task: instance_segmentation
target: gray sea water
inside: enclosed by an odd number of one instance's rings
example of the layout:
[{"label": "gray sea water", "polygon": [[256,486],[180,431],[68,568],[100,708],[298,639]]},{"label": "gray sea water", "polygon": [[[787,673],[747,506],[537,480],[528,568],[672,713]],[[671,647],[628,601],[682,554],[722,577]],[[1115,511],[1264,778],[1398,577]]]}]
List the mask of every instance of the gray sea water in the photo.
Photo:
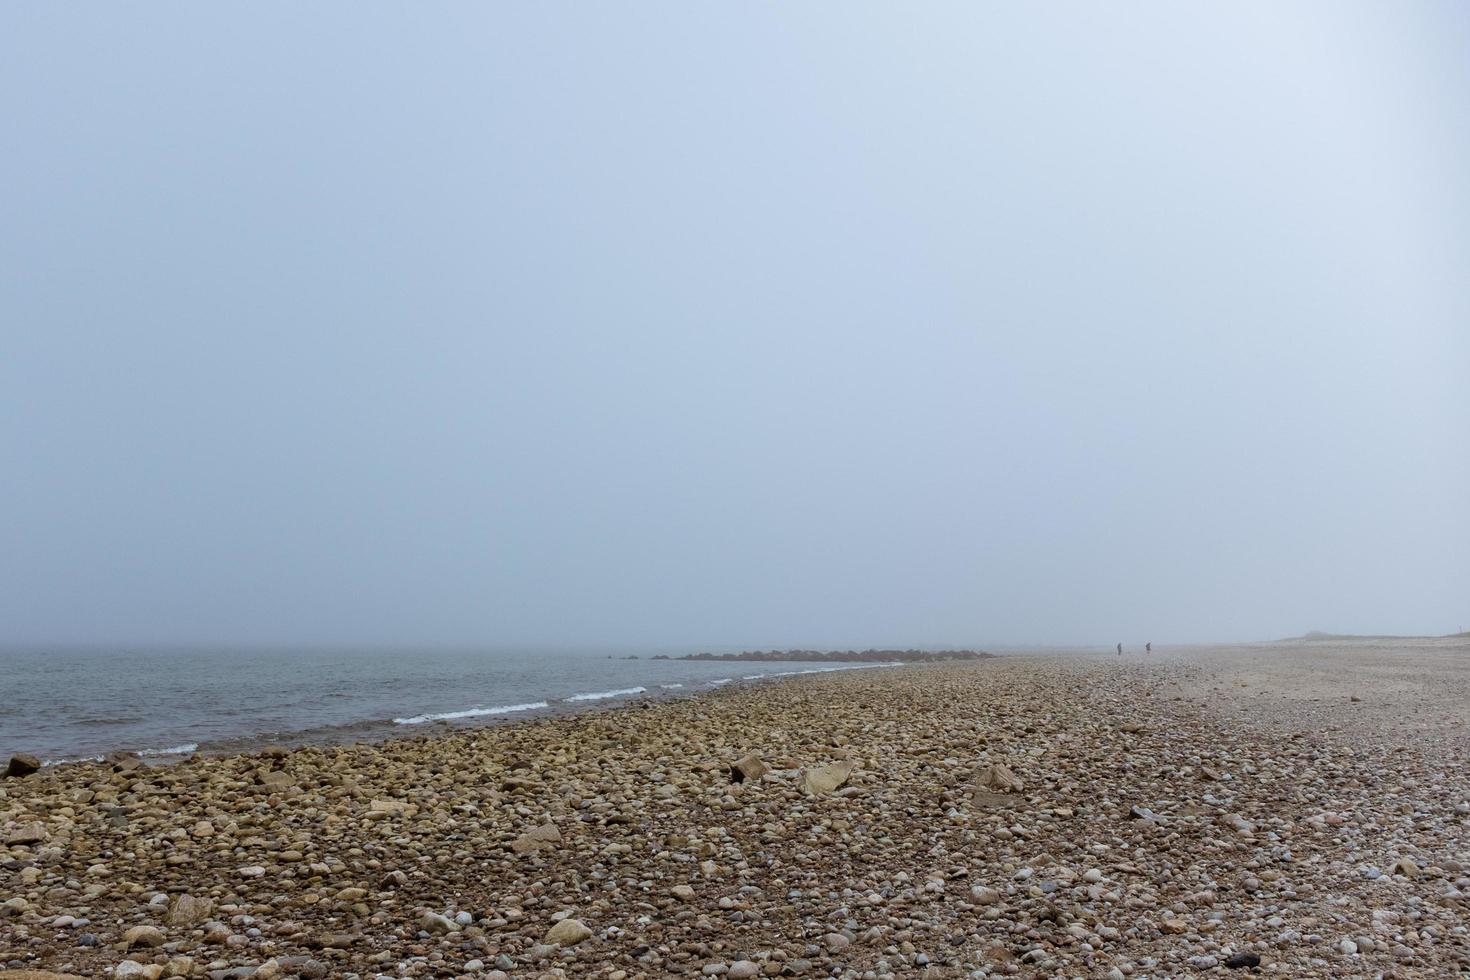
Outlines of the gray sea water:
[{"label": "gray sea water", "polygon": [[0,677],[6,678],[6,693],[0,700],[0,758],[26,751],[52,763],[94,757],[122,748],[161,758],[197,751],[237,751],[268,743],[368,740],[451,725],[483,724],[610,704],[638,697],[676,697],[729,684],[750,683],[794,674],[858,668],[824,663],[721,662],[639,659],[582,652],[364,651],[259,652],[159,651],[0,652]]}]

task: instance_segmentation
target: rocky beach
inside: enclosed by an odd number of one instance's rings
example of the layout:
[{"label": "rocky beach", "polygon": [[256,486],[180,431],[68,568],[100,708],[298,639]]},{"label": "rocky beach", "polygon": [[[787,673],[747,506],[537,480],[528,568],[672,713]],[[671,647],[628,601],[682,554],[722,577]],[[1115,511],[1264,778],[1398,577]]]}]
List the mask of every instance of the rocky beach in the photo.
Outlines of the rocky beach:
[{"label": "rocky beach", "polygon": [[1162,977],[1216,975],[1440,977],[1470,972],[1470,800],[1465,713],[1470,644],[1447,640],[1369,645],[1303,643],[1097,655],[1033,655],[800,676],[594,712],[422,734],[371,744],[283,748],[154,766],[128,756],[31,772],[24,758],[0,784],[0,978],[535,977]]}]

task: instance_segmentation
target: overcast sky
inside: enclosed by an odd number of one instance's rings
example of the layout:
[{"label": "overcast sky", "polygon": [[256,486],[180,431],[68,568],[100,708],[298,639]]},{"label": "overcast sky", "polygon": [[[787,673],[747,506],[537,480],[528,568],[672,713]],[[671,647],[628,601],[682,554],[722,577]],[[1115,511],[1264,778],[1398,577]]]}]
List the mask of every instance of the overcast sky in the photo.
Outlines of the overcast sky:
[{"label": "overcast sky", "polygon": [[17,4],[0,11],[0,642],[7,644],[422,644],[640,646],[1078,643],[1251,639],[1319,630],[1447,633],[1470,621],[1470,4],[1237,4]]}]

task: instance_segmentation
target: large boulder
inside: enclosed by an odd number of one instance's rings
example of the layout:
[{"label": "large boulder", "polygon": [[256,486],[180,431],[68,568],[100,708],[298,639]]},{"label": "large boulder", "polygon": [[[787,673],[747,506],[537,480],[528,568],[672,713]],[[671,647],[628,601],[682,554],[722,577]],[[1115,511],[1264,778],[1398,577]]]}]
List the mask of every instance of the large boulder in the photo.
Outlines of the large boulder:
[{"label": "large boulder", "polygon": [[173,901],[166,918],[167,924],[174,926],[192,926],[206,921],[213,913],[214,904],[211,899],[184,894],[180,894]]},{"label": "large boulder", "polygon": [[823,766],[804,768],[801,772],[801,787],[803,792],[809,795],[825,795],[833,792],[848,781],[853,770],[853,765],[850,761],[840,760]]},{"label": "large boulder", "polygon": [[425,911],[420,918],[420,928],[430,933],[443,935],[460,931],[462,927],[456,922],[441,914],[429,911]]},{"label": "large boulder", "polygon": [[759,753],[750,753],[730,765],[730,780],[734,783],[741,783],[748,780],[757,780],[770,771],[770,767],[764,762]]},{"label": "large boulder", "polygon": [[160,980],[165,969],[163,965],[154,963],[146,964],[131,960],[124,960],[114,968],[112,976],[116,980]]},{"label": "large boulder", "polygon": [[23,753],[17,753],[11,757],[4,774],[6,778],[21,777],[36,773],[41,767],[41,762],[37,757]]},{"label": "large boulder", "polygon": [[294,785],[295,779],[288,773],[277,769],[259,774],[256,780],[265,787],[279,789]]},{"label": "large boulder", "polygon": [[163,945],[166,939],[162,931],[156,927],[149,925],[138,925],[125,931],[122,938],[126,949],[131,949],[137,947],[153,948]]},{"label": "large boulder", "polygon": [[1013,771],[1003,764],[996,763],[985,767],[977,774],[975,782],[976,788],[983,791],[998,793],[1016,793],[1024,791],[1024,783]]},{"label": "large boulder", "polygon": [[419,811],[415,805],[403,801],[384,799],[371,799],[367,814],[368,819],[386,819],[392,817],[411,817]]},{"label": "large boulder", "polygon": [[518,854],[531,853],[542,849],[553,848],[562,840],[561,835],[556,825],[548,822],[523,834],[512,842],[511,849]]},{"label": "large boulder", "polygon": [[5,835],[5,843],[9,845],[31,845],[45,842],[49,836],[43,823],[37,822],[30,822],[16,827]]},{"label": "large boulder", "polygon": [[592,930],[580,921],[573,918],[566,918],[556,923],[546,934],[545,943],[562,946],[573,946],[593,936]]},{"label": "large boulder", "polygon": [[143,766],[142,759],[135,752],[120,750],[108,754],[104,760],[115,772],[126,772],[135,770]]}]

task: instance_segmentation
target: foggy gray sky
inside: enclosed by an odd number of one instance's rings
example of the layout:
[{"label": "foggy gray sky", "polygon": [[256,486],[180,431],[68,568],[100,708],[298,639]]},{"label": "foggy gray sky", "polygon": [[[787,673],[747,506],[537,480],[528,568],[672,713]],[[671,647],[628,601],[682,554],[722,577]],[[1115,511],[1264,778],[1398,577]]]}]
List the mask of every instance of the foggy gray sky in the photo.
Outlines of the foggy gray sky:
[{"label": "foggy gray sky", "polygon": [[7,4],[0,16],[0,643],[440,644],[626,646],[1087,643],[1266,638],[1309,630],[1447,632],[1470,622],[1470,4],[1243,3],[1239,5],[757,4]]}]

